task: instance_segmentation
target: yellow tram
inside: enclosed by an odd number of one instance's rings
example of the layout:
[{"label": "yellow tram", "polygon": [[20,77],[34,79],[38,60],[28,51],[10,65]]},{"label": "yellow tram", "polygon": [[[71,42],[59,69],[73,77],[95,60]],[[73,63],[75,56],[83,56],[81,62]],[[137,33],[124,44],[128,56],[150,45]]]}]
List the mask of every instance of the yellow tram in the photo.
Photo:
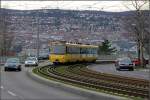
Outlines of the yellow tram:
[{"label": "yellow tram", "polygon": [[97,56],[98,46],[91,45],[77,44],[73,43],[59,42],[52,42],[50,46],[50,53],[49,58],[50,62],[54,63],[52,64],[65,63],[80,62],[95,62],[97,58]]}]

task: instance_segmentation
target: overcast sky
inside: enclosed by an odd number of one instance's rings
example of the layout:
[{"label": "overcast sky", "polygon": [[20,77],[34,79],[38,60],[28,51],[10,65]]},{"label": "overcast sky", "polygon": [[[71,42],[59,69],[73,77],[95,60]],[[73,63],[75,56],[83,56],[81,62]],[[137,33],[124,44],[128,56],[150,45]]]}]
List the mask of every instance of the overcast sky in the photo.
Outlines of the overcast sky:
[{"label": "overcast sky", "polygon": [[[104,11],[119,12],[123,11],[134,10],[133,6],[129,6],[131,3],[131,1],[124,1],[126,0],[122,1],[62,1],[64,0],[60,1],[3,1],[5,0],[1,1],[1,6],[4,8],[15,9],[24,10],[41,9],[66,9],[83,10],[100,10]],[[146,6],[145,8],[148,8],[148,2]],[[128,4],[128,8],[126,7]],[[141,3],[143,2],[142,0]]]}]

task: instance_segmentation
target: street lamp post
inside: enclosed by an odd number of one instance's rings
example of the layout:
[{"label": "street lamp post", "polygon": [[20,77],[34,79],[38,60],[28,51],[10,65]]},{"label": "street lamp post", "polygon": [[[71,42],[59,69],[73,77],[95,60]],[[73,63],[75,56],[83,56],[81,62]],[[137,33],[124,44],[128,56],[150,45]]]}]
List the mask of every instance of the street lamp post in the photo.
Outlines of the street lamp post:
[{"label": "street lamp post", "polygon": [[37,9],[37,58],[39,58],[39,13]]},{"label": "street lamp post", "polygon": [[[149,67],[148,65],[149,69],[149,100],[150,100],[150,40],[148,40],[149,44],[148,42],[149,47],[148,45],[149,53]],[[149,1],[149,14],[148,12],[150,18],[150,0]]]}]

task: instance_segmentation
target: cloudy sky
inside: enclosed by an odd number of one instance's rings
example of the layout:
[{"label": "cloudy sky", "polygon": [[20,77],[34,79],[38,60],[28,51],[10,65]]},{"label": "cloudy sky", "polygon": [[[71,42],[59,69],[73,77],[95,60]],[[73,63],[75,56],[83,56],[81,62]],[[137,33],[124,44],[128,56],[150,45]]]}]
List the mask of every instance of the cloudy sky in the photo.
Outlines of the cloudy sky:
[{"label": "cloudy sky", "polygon": [[[66,9],[83,10],[100,10],[105,11],[118,12],[130,10],[134,10],[134,8],[135,7],[131,6],[131,1],[124,1],[126,0],[122,1],[62,1],[64,0],[58,1],[26,1],[28,0],[24,1],[16,1],[2,0],[1,5],[4,8],[15,9],[24,10],[41,9]],[[147,4],[144,8],[148,8],[148,2]],[[144,1],[140,1],[141,5],[143,2]]]}]

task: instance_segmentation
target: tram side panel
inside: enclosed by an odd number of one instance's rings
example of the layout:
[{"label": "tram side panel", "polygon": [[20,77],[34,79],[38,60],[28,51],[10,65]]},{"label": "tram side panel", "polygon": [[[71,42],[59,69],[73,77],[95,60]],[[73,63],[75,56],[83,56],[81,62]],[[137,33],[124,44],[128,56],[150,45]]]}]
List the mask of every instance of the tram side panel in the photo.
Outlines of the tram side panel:
[{"label": "tram side panel", "polygon": [[51,50],[51,54],[49,58],[51,62],[56,63],[61,63],[76,62],[91,62],[96,61],[97,57],[97,48],[95,47],[75,45],[56,45],[54,46],[53,46]]},{"label": "tram side panel", "polygon": [[67,52],[66,53],[67,57],[65,58],[67,58],[67,62],[76,62],[80,60],[80,48],[77,46],[67,46]]}]

